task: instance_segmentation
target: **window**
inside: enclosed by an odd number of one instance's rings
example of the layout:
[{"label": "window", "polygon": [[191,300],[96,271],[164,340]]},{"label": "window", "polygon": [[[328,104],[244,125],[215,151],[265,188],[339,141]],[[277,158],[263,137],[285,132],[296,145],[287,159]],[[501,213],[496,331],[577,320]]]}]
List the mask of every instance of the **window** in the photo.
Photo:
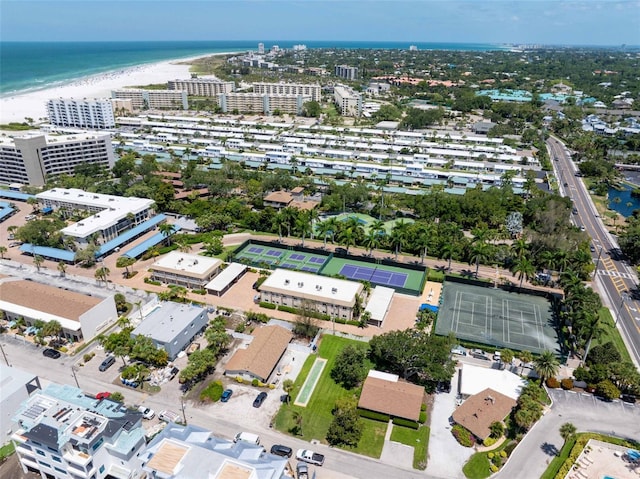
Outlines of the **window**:
[{"label": "window", "polygon": [[51,468],[50,464],[43,462],[38,461],[38,464],[45,467],[50,468]]},{"label": "window", "polygon": [[67,472],[66,470],[56,467],[54,467],[55,470],[61,473],[62,473],[66,474]]},{"label": "window", "polygon": [[37,454],[42,456],[46,456],[45,452],[40,450],[36,450],[36,452]]},{"label": "window", "polygon": [[51,456],[53,460],[54,461],[60,463],[62,462],[60,458],[56,456]]},{"label": "window", "polygon": [[102,464],[99,469],[99,473],[102,474],[104,472],[105,468],[104,464],[103,466]]}]

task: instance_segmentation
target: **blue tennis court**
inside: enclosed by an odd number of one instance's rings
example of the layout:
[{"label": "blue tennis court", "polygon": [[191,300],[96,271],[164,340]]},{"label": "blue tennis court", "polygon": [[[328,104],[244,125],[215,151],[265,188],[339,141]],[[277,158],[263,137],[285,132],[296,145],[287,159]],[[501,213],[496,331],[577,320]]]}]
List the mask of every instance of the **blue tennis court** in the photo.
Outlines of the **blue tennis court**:
[{"label": "blue tennis court", "polygon": [[290,263],[283,263],[278,266],[280,267],[288,269],[296,269],[299,267],[295,265]]},{"label": "blue tennis court", "polygon": [[318,272],[318,269],[306,266],[305,266],[300,269],[307,272],[316,273]]},{"label": "blue tennis court", "polygon": [[327,259],[328,258],[318,257],[313,257],[308,261],[311,263],[320,264],[324,264],[324,263]]},{"label": "blue tennis court", "polygon": [[405,285],[408,275],[403,273],[397,273],[379,269],[376,267],[355,266],[350,264],[344,264],[339,273],[349,279],[369,281],[370,282],[378,284],[384,284],[392,286],[401,287]]},{"label": "blue tennis court", "polygon": [[267,256],[280,257],[283,253],[280,251],[274,250],[268,250],[266,254]]},{"label": "blue tennis court", "polygon": [[261,254],[264,250],[263,248],[255,247],[250,247],[248,250],[248,252],[256,254]]}]

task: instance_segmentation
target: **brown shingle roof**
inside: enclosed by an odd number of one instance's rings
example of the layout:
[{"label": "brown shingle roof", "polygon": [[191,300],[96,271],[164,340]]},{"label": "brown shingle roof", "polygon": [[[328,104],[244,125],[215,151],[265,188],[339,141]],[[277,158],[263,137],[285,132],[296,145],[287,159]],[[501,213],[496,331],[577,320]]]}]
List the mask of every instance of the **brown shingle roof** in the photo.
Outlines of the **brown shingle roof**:
[{"label": "brown shingle roof", "polygon": [[307,200],[303,201],[299,201],[295,200],[289,204],[289,206],[302,210],[312,210],[320,205],[320,202]]},{"label": "brown shingle roof", "polygon": [[285,191],[273,191],[263,198],[265,202],[272,202],[287,205],[292,202],[292,198],[291,194]]},{"label": "brown shingle roof", "polygon": [[419,418],[421,407],[424,397],[424,388],[420,386],[405,382],[395,382],[370,376],[365,380],[358,405],[361,408],[383,413],[393,416],[417,421]]},{"label": "brown shingle roof", "polygon": [[455,422],[463,426],[480,439],[484,439],[490,435],[490,425],[496,421],[502,421],[511,411],[516,404],[515,400],[496,391],[490,388],[484,390],[468,398],[462,405],[457,408],[453,414],[453,418]]},{"label": "brown shingle roof", "polygon": [[254,331],[254,338],[246,349],[238,349],[226,365],[225,372],[230,374],[246,372],[265,381],[271,373],[287,347],[293,336],[291,332],[281,326],[264,326]]},{"label": "brown shingle roof", "polygon": [[102,301],[101,299],[39,283],[33,281],[20,280],[16,281],[5,281],[0,284],[0,300],[72,320],[78,320],[80,315],[84,314]]}]

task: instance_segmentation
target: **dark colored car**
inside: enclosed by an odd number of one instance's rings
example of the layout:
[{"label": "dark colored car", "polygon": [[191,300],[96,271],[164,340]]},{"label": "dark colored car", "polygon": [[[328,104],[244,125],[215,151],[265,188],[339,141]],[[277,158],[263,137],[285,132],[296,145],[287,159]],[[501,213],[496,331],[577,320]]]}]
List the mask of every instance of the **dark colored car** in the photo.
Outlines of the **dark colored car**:
[{"label": "dark colored car", "polygon": [[170,381],[173,380],[180,370],[176,367],[172,367],[171,372],[170,370],[170,375],[169,379]]},{"label": "dark colored car", "polygon": [[267,397],[267,393],[263,392],[262,392],[258,394],[253,403],[253,407],[257,408],[261,407],[262,404]]},{"label": "dark colored car", "polygon": [[60,352],[50,348],[47,348],[43,350],[43,354],[44,356],[49,358],[56,359],[60,358],[61,354]]},{"label": "dark colored car", "polygon": [[292,449],[289,447],[282,445],[280,445],[276,444],[271,447],[270,452],[272,454],[284,457],[290,458],[292,455]]},{"label": "dark colored car", "polygon": [[103,372],[105,371],[112,366],[115,362],[115,357],[113,356],[107,356],[102,362],[99,367],[99,371]]},{"label": "dark colored car", "polygon": [[634,403],[636,402],[636,398],[634,395],[628,394],[622,394],[620,397],[621,400],[628,403]]},{"label": "dark colored car", "polygon": [[348,253],[347,249],[339,247],[335,248],[335,253],[342,255],[347,255]]},{"label": "dark colored car", "polygon": [[221,402],[228,402],[233,393],[234,392],[230,389],[225,389],[227,390],[224,390],[221,396]]}]

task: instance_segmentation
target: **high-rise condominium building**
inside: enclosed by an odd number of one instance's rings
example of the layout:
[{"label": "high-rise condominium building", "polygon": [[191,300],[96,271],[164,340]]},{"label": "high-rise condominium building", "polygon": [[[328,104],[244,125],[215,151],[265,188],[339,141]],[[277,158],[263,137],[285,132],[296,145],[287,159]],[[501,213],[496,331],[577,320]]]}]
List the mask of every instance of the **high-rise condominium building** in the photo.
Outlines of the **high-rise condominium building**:
[{"label": "high-rise condominium building", "polygon": [[74,174],[76,166],[87,163],[96,164],[105,168],[113,167],[115,160],[111,137],[107,134],[94,134],[82,133],[80,134],[58,136],[41,134],[0,138],[0,183],[8,184],[19,183],[37,186],[43,186],[48,178],[64,174]]},{"label": "high-rise condominium building", "polygon": [[155,90],[133,89],[120,89],[112,91],[112,98],[119,99],[131,99],[133,110],[161,109],[186,110],[188,109],[187,91],[181,90]]},{"label": "high-rise condominium building", "polygon": [[321,86],[318,84],[310,84],[288,83],[281,82],[279,83],[255,82],[253,84],[254,92],[269,95],[299,95],[310,96],[313,101],[321,101]]},{"label": "high-rise condominium building", "polygon": [[334,102],[343,116],[360,116],[362,113],[362,95],[353,91],[352,89],[344,86],[336,86],[334,89]]},{"label": "high-rise condominium building", "polygon": [[358,67],[352,67],[345,65],[336,65],[334,69],[334,74],[339,77],[349,80],[356,80],[358,77]]},{"label": "high-rise condominium building", "polygon": [[50,123],[58,126],[99,129],[115,128],[115,123],[114,113],[110,99],[81,99],[81,100],[70,98],[64,99],[49,99],[46,106]]},{"label": "high-rise condominium building", "polygon": [[302,113],[304,103],[312,100],[311,96],[306,96],[299,94],[274,94],[252,93],[231,93],[220,95],[218,99],[218,103],[222,112],[232,112],[236,110],[243,113],[263,113],[268,115],[272,114],[277,110],[282,113],[297,115],[303,114]]},{"label": "high-rise condominium building", "polygon": [[264,55],[265,51],[264,43],[258,43],[258,54]]},{"label": "high-rise condominium building", "polygon": [[194,78],[190,79],[168,81],[168,90],[182,90],[186,91],[188,95],[198,96],[215,97],[221,94],[234,92],[235,86],[233,81],[223,81],[218,79],[208,78]]}]

